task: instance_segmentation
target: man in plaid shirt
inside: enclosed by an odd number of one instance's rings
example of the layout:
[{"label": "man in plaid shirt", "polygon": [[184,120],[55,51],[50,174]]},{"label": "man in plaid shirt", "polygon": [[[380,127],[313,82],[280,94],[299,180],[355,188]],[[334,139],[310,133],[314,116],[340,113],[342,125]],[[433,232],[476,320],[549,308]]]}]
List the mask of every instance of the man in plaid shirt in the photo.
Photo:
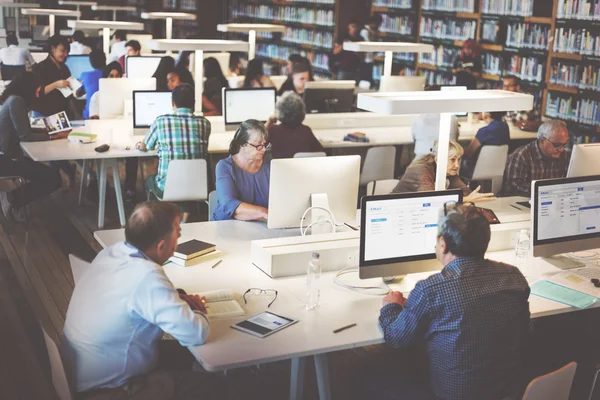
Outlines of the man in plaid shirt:
[{"label": "man in plaid shirt", "polygon": [[562,178],[566,176],[571,153],[565,150],[569,142],[569,135],[567,127],[563,121],[551,120],[541,125],[538,131],[538,139],[517,149],[508,157],[503,179],[502,196],[518,196],[531,197],[531,184],[532,180]]},{"label": "man in plaid shirt", "polygon": [[207,158],[208,139],[211,132],[211,124],[206,118],[194,115],[195,99],[194,88],[188,84],[181,84],[172,91],[172,100],[175,110],[173,114],[159,116],[153,123],[145,138],[144,143],[140,146],[140,150],[152,150],[157,149],[159,158],[158,173],[147,178],[145,182],[146,189],[154,194],[158,199],[162,200],[168,167],[170,160]]}]

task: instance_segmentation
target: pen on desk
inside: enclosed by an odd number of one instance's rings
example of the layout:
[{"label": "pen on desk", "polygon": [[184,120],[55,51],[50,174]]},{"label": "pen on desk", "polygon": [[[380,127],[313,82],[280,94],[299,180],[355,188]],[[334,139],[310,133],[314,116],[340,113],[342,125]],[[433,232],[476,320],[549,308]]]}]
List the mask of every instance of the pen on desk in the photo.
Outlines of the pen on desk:
[{"label": "pen on desk", "polygon": [[218,266],[221,262],[223,260],[220,260],[216,262],[211,268],[213,268],[213,269]]},{"label": "pen on desk", "polygon": [[345,330],[353,327],[357,325],[358,324],[355,323],[348,325],[337,329],[332,332],[335,334],[341,332]]}]

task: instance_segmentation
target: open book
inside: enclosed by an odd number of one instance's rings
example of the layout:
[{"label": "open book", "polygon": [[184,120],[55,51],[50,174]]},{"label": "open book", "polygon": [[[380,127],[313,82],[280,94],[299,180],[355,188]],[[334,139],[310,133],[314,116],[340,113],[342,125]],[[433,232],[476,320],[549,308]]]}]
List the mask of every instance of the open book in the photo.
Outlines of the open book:
[{"label": "open book", "polygon": [[192,293],[204,298],[205,296],[206,300],[207,315],[210,319],[227,318],[241,316],[245,314],[244,310],[234,298],[234,292],[230,289],[222,289],[220,290],[202,293]]}]

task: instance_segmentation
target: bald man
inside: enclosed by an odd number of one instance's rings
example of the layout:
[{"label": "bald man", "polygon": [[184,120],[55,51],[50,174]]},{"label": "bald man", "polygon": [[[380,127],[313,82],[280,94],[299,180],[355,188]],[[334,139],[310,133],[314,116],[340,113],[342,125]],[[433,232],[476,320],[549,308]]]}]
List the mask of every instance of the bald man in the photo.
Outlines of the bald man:
[{"label": "bald man", "polygon": [[195,346],[204,344],[209,334],[209,324],[202,301],[198,296],[179,295],[161,267],[173,254],[180,236],[180,211],[177,205],[165,201],[138,204],[125,227],[126,240],[103,250],[85,270],[75,285],[65,321],[62,356],[78,399],[110,400],[116,399],[217,398],[213,387],[209,391],[205,376],[189,371],[166,371],[158,368],[159,344],[163,331],[171,335],[183,346]]}]

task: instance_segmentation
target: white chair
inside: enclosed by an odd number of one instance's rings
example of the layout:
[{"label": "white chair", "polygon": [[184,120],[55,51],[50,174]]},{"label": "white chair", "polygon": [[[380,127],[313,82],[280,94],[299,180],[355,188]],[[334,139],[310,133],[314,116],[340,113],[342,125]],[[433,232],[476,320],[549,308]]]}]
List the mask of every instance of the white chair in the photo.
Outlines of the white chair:
[{"label": "white chair", "polygon": [[57,395],[60,400],[69,400],[73,399],[71,391],[67,377],[57,344],[50,337],[42,326],[41,329],[42,329],[47,349],[50,363],[52,380],[53,385]]},{"label": "white chair", "polygon": [[209,192],[208,201],[208,211],[209,221],[214,221],[213,217],[213,213],[217,206],[217,201],[218,199],[216,190]]},{"label": "white chair", "polygon": [[497,193],[500,191],[506,163],[508,155],[508,145],[496,146],[492,146],[486,145],[481,148],[473,173],[471,180],[479,181],[492,180],[492,192]]},{"label": "white chair", "polygon": [[233,88],[233,89],[242,87],[245,79],[245,76],[235,76],[227,77],[229,88]]},{"label": "white chair", "polygon": [[390,194],[400,181],[397,179],[388,179],[386,180],[372,181],[367,184],[366,191],[366,195],[377,195]]},{"label": "white chair", "polygon": [[418,91],[423,91],[426,81],[426,76],[382,76],[380,83],[379,92],[395,92]]},{"label": "white chair", "polygon": [[162,201],[206,201],[208,198],[208,186],[207,163],[205,159],[193,159],[191,160],[172,160],[169,162]]},{"label": "white chair", "polygon": [[549,399],[556,400],[568,400],[577,366],[577,362],[572,362],[553,372],[536,378],[530,382],[523,396],[522,400],[545,400]]},{"label": "white chair", "polygon": [[76,285],[85,269],[91,264],[83,260],[72,254],[69,254],[69,259],[72,273],[74,282],[75,286]]},{"label": "white chair", "polygon": [[294,158],[302,158],[321,157],[325,157],[327,153],[323,152],[299,152],[294,154]]},{"label": "white chair", "polygon": [[394,179],[394,170],[395,164],[396,148],[392,146],[385,146],[383,147],[373,147],[368,149],[360,178],[360,185],[362,186],[367,184],[372,181],[377,181],[390,179]]}]

